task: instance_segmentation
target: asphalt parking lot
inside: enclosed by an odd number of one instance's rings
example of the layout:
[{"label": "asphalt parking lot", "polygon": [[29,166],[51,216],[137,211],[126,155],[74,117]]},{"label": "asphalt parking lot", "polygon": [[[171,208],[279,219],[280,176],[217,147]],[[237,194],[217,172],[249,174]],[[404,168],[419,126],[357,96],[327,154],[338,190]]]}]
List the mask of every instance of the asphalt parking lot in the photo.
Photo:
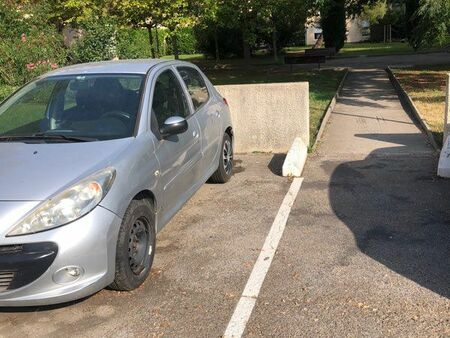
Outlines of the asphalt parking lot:
[{"label": "asphalt parking lot", "polygon": [[283,158],[277,155],[263,154],[237,155],[234,177],[227,185],[206,184],[159,234],[157,238],[157,252],[150,277],[141,288],[130,293],[121,293],[105,290],[81,301],[60,306],[33,308],[3,308],[0,314],[0,337],[50,337],[54,336],[95,337],[125,337],[129,336],[144,337],[174,336],[183,337],[217,337],[222,336],[239,298],[266,236],[290,184],[288,180],[277,175],[280,170]]},{"label": "asphalt parking lot", "polygon": [[296,198],[289,206],[284,231],[248,322],[242,324],[244,337],[450,337],[450,187],[450,181],[436,177],[437,154],[413,120],[402,107],[383,70],[351,71],[316,152],[309,156],[302,179],[291,180],[280,176],[283,155],[261,154],[237,155],[233,179],[226,185],[205,184],[157,237],[157,256],[151,276],[141,288],[128,294],[104,290],[84,300],[59,306],[36,308],[0,309],[0,337],[220,337],[224,335],[247,283],[269,232],[277,225],[276,221],[295,182],[303,182]]}]

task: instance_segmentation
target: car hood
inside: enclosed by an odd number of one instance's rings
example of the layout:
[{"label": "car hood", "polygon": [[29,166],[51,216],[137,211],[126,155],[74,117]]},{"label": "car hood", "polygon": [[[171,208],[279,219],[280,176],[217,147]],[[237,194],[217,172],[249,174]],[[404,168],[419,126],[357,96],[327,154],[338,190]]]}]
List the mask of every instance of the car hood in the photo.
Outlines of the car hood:
[{"label": "car hood", "polygon": [[42,201],[64,188],[91,173],[108,166],[114,166],[114,159],[130,145],[134,138],[94,142],[72,143],[43,143],[37,144],[15,143],[0,143],[0,201]]}]

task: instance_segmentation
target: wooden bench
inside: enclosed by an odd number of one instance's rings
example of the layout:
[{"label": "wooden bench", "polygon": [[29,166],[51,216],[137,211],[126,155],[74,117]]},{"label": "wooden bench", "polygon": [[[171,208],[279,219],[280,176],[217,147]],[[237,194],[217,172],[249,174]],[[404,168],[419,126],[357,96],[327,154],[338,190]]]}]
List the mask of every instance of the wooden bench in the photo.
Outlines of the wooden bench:
[{"label": "wooden bench", "polygon": [[326,56],[324,55],[318,55],[296,54],[292,54],[290,55],[286,55],[284,59],[285,63],[290,65],[290,69],[292,72],[292,68],[294,64],[304,64],[317,63],[319,70],[320,68],[320,64],[326,62]]},{"label": "wooden bench", "polygon": [[305,51],[305,55],[323,55],[330,58],[335,56],[336,54],[336,48],[332,47],[333,48],[318,48],[306,49]]}]

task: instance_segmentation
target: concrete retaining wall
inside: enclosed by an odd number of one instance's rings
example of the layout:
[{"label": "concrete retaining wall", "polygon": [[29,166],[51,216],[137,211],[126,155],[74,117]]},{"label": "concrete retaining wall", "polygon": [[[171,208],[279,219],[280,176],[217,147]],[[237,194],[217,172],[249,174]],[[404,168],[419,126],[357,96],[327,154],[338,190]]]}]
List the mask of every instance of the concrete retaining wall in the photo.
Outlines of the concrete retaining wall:
[{"label": "concrete retaining wall", "polygon": [[226,98],[230,106],[235,136],[235,152],[240,153],[259,151],[263,152],[286,153],[296,137],[300,137],[305,144],[309,145],[309,84],[305,82],[297,82],[295,83],[282,83],[235,85],[215,86],[221,95]]}]

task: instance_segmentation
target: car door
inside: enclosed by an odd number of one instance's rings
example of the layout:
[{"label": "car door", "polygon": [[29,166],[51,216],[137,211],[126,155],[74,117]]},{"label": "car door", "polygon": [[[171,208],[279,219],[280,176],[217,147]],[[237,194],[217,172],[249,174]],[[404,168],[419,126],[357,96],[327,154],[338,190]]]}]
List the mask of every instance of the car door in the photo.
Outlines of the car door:
[{"label": "car door", "polygon": [[[199,125],[195,116],[191,114],[191,110],[185,92],[172,68],[165,68],[157,75],[153,87],[153,94],[151,106],[151,130],[156,135],[155,153],[160,163],[159,189],[162,195],[159,223],[163,226],[195,191],[200,182],[201,170],[199,166],[202,157],[200,131]],[[160,128],[168,118],[178,116],[185,118],[188,124],[188,130],[181,134],[164,137],[159,132]]]},{"label": "car door", "polygon": [[222,121],[220,115],[220,106],[215,102],[214,102],[202,74],[196,68],[182,65],[182,66],[176,67],[187,89],[191,99],[195,114],[199,123],[202,135],[202,145],[204,157],[203,163],[205,172],[207,172],[217,164],[217,156],[222,138],[221,131],[222,127],[221,125]]}]

